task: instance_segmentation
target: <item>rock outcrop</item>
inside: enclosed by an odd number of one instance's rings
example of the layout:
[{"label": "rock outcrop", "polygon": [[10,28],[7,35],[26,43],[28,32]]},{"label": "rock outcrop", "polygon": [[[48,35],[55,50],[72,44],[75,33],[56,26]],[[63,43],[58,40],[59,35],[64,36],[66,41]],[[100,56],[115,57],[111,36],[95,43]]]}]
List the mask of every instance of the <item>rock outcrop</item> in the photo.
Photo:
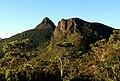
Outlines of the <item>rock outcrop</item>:
[{"label": "rock outcrop", "polygon": [[85,37],[83,38],[87,38],[88,41],[94,42],[101,39],[106,38],[104,39],[109,38],[110,34],[112,34],[113,28],[110,27],[99,23],[91,23],[78,18],[72,18],[70,19],[63,19],[59,22],[57,28],[56,26],[54,33],[53,31],[53,35],[52,40],[53,40],[57,39],[62,36],[67,37],[70,35],[75,33],[79,33],[83,36]]},{"label": "rock outcrop", "polygon": [[[62,35],[66,35],[66,36],[73,33],[78,32],[79,32],[80,28],[78,28],[78,24],[79,25],[76,21],[79,19],[76,18],[72,18],[74,19],[67,19],[69,20],[62,19],[58,24],[58,25],[55,30],[53,36],[54,34],[54,38],[56,38]],[[82,27],[82,22],[81,25]]]}]

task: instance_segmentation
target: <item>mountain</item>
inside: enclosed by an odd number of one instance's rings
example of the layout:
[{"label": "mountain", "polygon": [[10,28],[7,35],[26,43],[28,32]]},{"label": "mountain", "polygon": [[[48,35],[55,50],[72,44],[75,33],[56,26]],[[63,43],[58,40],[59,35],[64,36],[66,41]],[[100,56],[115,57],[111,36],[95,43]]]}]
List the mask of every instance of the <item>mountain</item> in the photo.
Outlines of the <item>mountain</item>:
[{"label": "mountain", "polygon": [[[80,41],[76,44],[79,44],[86,47],[86,48],[83,49],[88,49],[90,45],[91,44],[97,41],[98,40],[104,39],[108,39],[113,32],[114,29],[110,27],[100,23],[94,23],[88,22],[78,18],[73,18],[69,19],[63,19],[60,21],[59,22],[57,28],[56,26],[54,33],[53,31],[52,41],[56,41],[60,40],[61,41],[65,39],[70,43],[73,45],[75,45],[71,42],[75,39],[79,37],[80,38],[73,42],[77,42],[78,40]],[[75,36],[75,34],[76,34],[78,35]],[[71,36],[73,36],[74,34],[74,37]],[[84,42],[84,46],[83,44]]]},{"label": "mountain", "polygon": [[44,47],[45,45],[46,47],[47,43],[48,45],[51,39],[51,35],[52,35],[55,28],[55,25],[54,24],[49,18],[45,17],[42,22],[33,29],[25,31],[21,33],[19,33],[9,38],[1,40],[0,43],[0,51],[2,48],[2,44],[5,43],[17,40],[21,41],[22,40],[29,38],[31,40],[29,41],[33,41],[31,42],[36,46]]},{"label": "mountain", "polygon": [[112,35],[113,30],[114,29],[110,27],[100,23],[91,23],[78,18],[72,18],[70,19],[66,19],[68,20],[63,19],[59,22],[57,27],[56,27],[54,32],[53,35],[53,39],[60,38],[58,37],[63,36],[67,37],[71,34],[76,33],[81,33],[81,35],[83,35],[93,40],[97,40],[105,38],[106,39],[107,37],[108,39],[111,33]]},{"label": "mountain", "polygon": [[1,40],[0,43],[0,81],[107,81],[111,80],[116,81],[120,81],[120,73],[119,66],[120,68],[119,59],[120,53],[119,48],[120,50],[120,37],[119,39],[120,34],[120,30],[115,30],[115,29],[100,23],[96,23],[88,22],[84,20],[77,18],[63,19],[59,22],[57,27],[55,27],[54,23],[47,17],[45,17],[41,23],[37,25],[34,29],[28,30],[21,33],[19,33],[9,38]]},{"label": "mountain", "polygon": [[0,38],[1,41],[3,39],[1,38]]},{"label": "mountain", "polygon": [[[69,44],[76,46],[77,46],[78,43],[78,47],[82,46],[82,49],[86,49],[89,48],[90,44],[91,44],[98,40],[103,39],[108,39],[111,34],[112,34],[113,28],[110,27],[102,24],[100,23],[94,23],[88,22],[78,18],[64,19],[63,19],[60,21],[59,22],[57,28],[54,24],[48,17],[45,17],[41,23],[37,25],[34,29],[28,30],[21,33],[19,33],[9,38],[1,40],[0,43],[0,50],[2,50],[2,44],[5,43],[17,40],[21,41],[22,40],[29,38],[32,43],[37,47],[42,48],[42,47],[46,47],[50,42],[59,40],[60,41],[65,40],[69,42]],[[80,41],[77,43],[75,45],[75,41],[76,43],[78,39]],[[73,43],[74,41],[74,45]],[[85,47],[87,48],[84,48]]]}]

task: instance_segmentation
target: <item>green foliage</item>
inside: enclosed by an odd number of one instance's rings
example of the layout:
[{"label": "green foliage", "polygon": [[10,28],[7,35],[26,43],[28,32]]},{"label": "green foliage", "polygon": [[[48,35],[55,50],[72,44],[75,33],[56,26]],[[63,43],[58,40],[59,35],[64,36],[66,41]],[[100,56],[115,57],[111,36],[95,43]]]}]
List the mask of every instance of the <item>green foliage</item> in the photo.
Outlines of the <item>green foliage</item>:
[{"label": "green foliage", "polygon": [[48,61],[41,61],[43,60],[39,59],[39,55],[37,53],[39,52],[35,51],[35,47],[33,43],[33,41],[32,43],[29,39],[25,39],[20,41],[16,40],[18,41],[13,41],[3,45],[3,48],[5,55],[2,59],[1,57],[0,64],[0,81],[2,80],[9,81],[34,81],[32,80],[37,81],[49,81],[47,80],[53,81],[57,81],[55,80],[61,81],[60,74],[59,75],[59,70],[57,69],[58,67],[55,68],[53,63],[51,67],[51,62],[50,65]]},{"label": "green foliage", "polygon": [[0,60],[0,81],[87,81],[119,81],[120,79],[120,40],[119,35],[120,37],[120,30],[115,30],[113,34],[110,36],[109,40],[104,39],[97,41],[89,46],[92,48],[86,48],[86,44],[84,36],[79,33],[75,33],[70,35],[66,38],[57,40],[58,41],[53,41],[52,40],[50,44],[46,42],[45,43],[45,47],[37,46],[36,45],[30,38],[28,38],[21,40],[17,40],[3,44],[3,51],[1,51],[5,54]]},{"label": "green foliage", "polygon": [[[99,41],[95,43],[92,47],[93,55],[91,55],[95,58],[94,59],[93,61],[97,63],[93,66],[97,68],[94,69],[98,69],[94,71],[96,71],[96,74],[94,74],[96,80],[97,79],[103,80],[110,81],[108,80],[119,81],[120,79],[120,67],[119,69],[120,65],[120,57],[119,52],[118,50],[120,49],[119,44],[120,40],[119,37],[120,33],[119,32],[120,30],[115,30],[113,35],[110,36],[112,37],[110,37],[108,42],[104,40]],[[113,39],[117,39],[118,40],[113,40]]]},{"label": "green foliage", "polygon": [[29,30],[18,34],[9,38],[1,40],[0,43],[0,50],[2,50],[2,44],[5,43],[11,42],[17,40],[19,41],[29,38],[30,41],[36,46],[40,46],[42,49],[42,47],[46,47],[46,45],[48,45],[51,39],[51,34],[52,36],[53,31],[49,29],[32,29],[34,30]]}]

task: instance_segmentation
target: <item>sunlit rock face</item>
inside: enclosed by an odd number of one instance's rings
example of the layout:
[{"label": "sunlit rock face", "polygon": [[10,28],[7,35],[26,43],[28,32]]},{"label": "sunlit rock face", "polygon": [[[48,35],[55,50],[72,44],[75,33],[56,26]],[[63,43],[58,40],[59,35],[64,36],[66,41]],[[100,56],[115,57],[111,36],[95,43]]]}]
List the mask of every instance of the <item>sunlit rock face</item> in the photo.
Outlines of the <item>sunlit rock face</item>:
[{"label": "sunlit rock face", "polygon": [[94,42],[101,39],[105,38],[109,38],[109,37],[113,30],[114,29],[110,27],[102,24],[100,23],[94,23],[88,22],[78,18],[72,18],[70,19],[62,19],[62,20],[58,22],[58,26],[56,27],[54,32],[53,33],[52,40],[55,40],[61,37],[62,36],[66,38],[70,35],[76,33],[80,33],[83,37],[84,35],[84,38],[91,40],[90,43],[93,42]]}]

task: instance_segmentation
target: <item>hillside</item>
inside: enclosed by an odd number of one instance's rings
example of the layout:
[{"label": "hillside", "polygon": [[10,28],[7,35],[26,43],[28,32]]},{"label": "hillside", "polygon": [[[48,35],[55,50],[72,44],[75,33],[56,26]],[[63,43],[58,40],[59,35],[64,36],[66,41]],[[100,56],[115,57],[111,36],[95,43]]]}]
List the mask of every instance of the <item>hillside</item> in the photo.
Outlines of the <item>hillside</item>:
[{"label": "hillside", "polygon": [[84,52],[88,51],[89,47],[90,49],[90,44],[94,43],[99,40],[104,39],[108,39],[113,32],[113,28],[110,27],[100,23],[91,23],[78,18],[73,18],[69,19],[63,19],[59,22],[57,28],[56,26],[54,33],[53,31],[52,42],[58,41],[57,42],[56,44],[60,43],[59,44],[61,47],[64,42],[65,45],[65,43],[70,45],[74,47],[71,49],[74,49],[78,51],[78,50]]},{"label": "hillside", "polygon": [[120,30],[116,30],[113,28],[100,23],[96,23],[88,22],[79,18],[63,19],[59,21],[57,27],[54,24],[47,16],[46,18],[44,18],[42,22],[35,27],[35,29],[28,30],[6,39],[0,41],[1,51],[2,55],[0,61],[0,81],[119,81],[120,79],[120,55],[119,51],[120,47],[120,37],[119,39],[120,34]]},{"label": "hillside", "polygon": [[55,25],[54,24],[49,18],[45,17],[42,22],[33,29],[25,31],[21,33],[19,33],[9,38],[1,40],[0,43],[0,50],[2,50],[2,44],[5,43],[11,42],[17,40],[21,41],[22,40],[29,38],[30,41],[36,46],[40,46],[41,48],[49,44],[50,40],[51,40],[51,36],[55,28]]}]

